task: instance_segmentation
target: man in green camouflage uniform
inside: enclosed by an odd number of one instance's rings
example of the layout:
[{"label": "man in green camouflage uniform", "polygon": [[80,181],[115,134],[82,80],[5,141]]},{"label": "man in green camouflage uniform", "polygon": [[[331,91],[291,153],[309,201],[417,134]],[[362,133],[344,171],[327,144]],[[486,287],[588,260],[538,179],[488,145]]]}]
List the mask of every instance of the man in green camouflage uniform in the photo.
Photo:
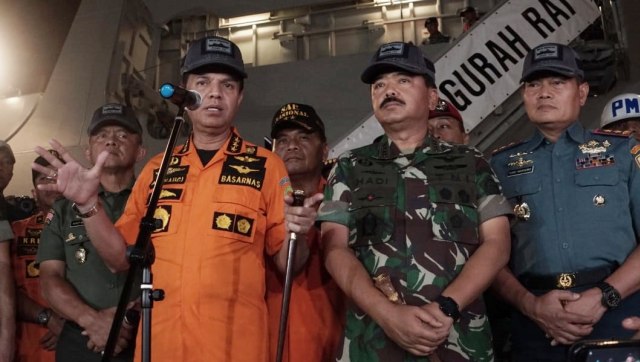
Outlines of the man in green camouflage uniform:
[{"label": "man in green camouflage uniform", "polygon": [[[360,78],[370,85],[374,113],[386,133],[372,144],[341,155],[329,178],[319,215],[327,269],[350,299],[342,347],[338,352],[338,361],[370,362],[421,361],[491,361],[493,357],[490,328],[480,295],[508,259],[510,246],[508,216],[511,212],[501,193],[497,179],[479,152],[466,146],[446,144],[427,136],[427,115],[437,102],[434,65],[413,45],[399,42],[382,45]],[[372,278],[387,277],[390,283],[375,286]]]}]

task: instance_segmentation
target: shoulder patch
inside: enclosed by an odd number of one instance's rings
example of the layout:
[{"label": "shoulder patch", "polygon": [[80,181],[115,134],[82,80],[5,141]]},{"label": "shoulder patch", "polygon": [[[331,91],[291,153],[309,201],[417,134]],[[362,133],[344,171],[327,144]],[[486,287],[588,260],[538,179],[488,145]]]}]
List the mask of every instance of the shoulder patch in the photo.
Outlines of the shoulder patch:
[{"label": "shoulder patch", "polygon": [[504,151],[512,148],[519,145],[524,143],[526,141],[524,140],[520,140],[508,144],[498,148],[494,149],[491,153],[493,155],[497,154]]},{"label": "shoulder patch", "polygon": [[632,133],[629,131],[610,130],[606,129],[595,129],[590,131],[592,134],[610,136],[621,137],[625,137],[625,138],[629,137]]}]

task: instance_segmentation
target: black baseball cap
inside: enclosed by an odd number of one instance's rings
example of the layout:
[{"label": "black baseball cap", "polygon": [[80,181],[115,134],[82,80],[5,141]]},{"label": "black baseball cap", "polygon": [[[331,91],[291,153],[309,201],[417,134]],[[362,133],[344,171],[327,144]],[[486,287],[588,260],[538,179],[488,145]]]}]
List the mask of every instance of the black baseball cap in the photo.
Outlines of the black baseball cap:
[{"label": "black baseball cap", "polygon": [[579,56],[572,48],[566,45],[554,43],[544,43],[533,48],[526,56],[523,67],[521,82],[525,82],[534,79],[536,75],[543,73],[553,73],[572,78],[584,79],[584,73],[581,68]]},{"label": "black baseball cap", "polygon": [[379,75],[393,71],[401,70],[412,74],[421,75],[426,75],[432,82],[435,86],[435,68],[432,62],[424,56],[421,50],[416,46],[410,43],[400,42],[391,42],[380,46],[372,58],[369,64],[362,74],[360,79],[365,83],[372,84]]},{"label": "black baseball cap", "polygon": [[275,138],[278,132],[284,129],[293,128],[300,128],[311,133],[316,132],[320,135],[322,140],[326,142],[325,128],[323,123],[313,107],[309,105],[297,103],[287,103],[281,107],[275,114],[272,120],[271,131],[271,137]]},{"label": "black baseball cap", "polygon": [[219,66],[227,69],[241,78],[247,77],[241,52],[237,45],[228,39],[216,36],[209,36],[193,41],[189,46],[181,67],[181,74],[191,73],[198,68],[205,66]]},{"label": "black baseball cap", "polygon": [[142,128],[132,108],[128,106],[116,103],[109,103],[100,107],[95,111],[91,121],[87,130],[89,135],[93,135],[102,127],[109,125],[118,125],[123,127],[134,133],[142,136],[143,133]]}]

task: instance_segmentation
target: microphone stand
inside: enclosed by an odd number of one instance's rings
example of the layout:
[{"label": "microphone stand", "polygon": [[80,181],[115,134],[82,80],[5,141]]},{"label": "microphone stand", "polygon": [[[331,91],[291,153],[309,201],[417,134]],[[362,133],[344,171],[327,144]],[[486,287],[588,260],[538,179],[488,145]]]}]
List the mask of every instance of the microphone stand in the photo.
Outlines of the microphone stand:
[{"label": "microphone stand", "polygon": [[[276,362],[281,362],[283,357],[284,342],[285,342],[288,323],[289,306],[291,295],[292,282],[294,278],[293,267],[297,246],[297,237],[296,233],[291,232],[288,244],[289,247],[287,257],[285,275],[285,282],[283,292],[283,298],[281,306],[281,313],[279,323],[279,331],[278,338]],[[305,194],[303,190],[295,190],[293,193],[294,200],[292,206],[303,206]]]},{"label": "microphone stand", "polygon": [[154,216],[168,166],[183,120],[184,106],[180,106],[166,147],[164,153],[161,165],[156,178],[154,187],[147,208],[145,216],[141,219],[139,231],[135,245],[127,250],[130,266],[128,273],[110,331],[107,343],[103,353],[102,362],[109,362],[113,354],[130,298],[131,291],[138,272],[142,269],[141,296],[142,318],[142,362],[151,362],[151,311],[154,301],[160,301],[164,299],[164,291],[160,289],[153,289],[151,267],[155,259],[155,254],[150,239],[151,233],[158,228],[157,221]]}]

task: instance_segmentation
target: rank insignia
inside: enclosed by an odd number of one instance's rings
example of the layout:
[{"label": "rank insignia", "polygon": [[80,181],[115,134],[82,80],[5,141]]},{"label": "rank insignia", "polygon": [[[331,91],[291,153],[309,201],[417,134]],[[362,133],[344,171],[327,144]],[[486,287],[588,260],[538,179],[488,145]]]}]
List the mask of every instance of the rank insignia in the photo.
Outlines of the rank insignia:
[{"label": "rank insignia", "polygon": [[235,134],[234,133],[228,143],[227,150],[227,151],[232,153],[236,153],[240,151],[242,147],[243,142],[242,138],[241,138]]},{"label": "rank insignia", "polygon": [[525,156],[529,154],[528,152],[517,152],[519,153],[509,155],[510,160],[507,164],[508,168],[507,175],[508,177],[532,173],[534,170],[534,161],[530,159],[525,159]]},{"label": "rank insignia", "polygon": [[216,230],[221,230],[225,231],[230,232],[244,236],[251,236],[253,230],[252,229],[254,221],[253,219],[246,217],[242,215],[238,215],[230,213],[222,212],[214,212],[212,228]]},{"label": "rank insignia", "polygon": [[604,196],[600,195],[595,195],[593,198],[593,202],[595,206],[602,206],[604,205],[606,201]]},{"label": "rank insignia", "polygon": [[251,233],[251,229],[252,223],[251,221],[245,218],[240,218],[236,223],[236,230],[240,233],[245,235],[249,235]]},{"label": "rank insignia", "polygon": [[87,253],[86,249],[81,246],[75,251],[75,258],[77,263],[80,264],[84,264],[86,261]]},{"label": "rank insignia", "polygon": [[523,221],[527,221],[529,220],[531,215],[531,211],[527,203],[525,202],[521,202],[523,203],[516,204],[514,208],[514,213],[518,219]]},{"label": "rank insignia", "polygon": [[167,232],[168,228],[171,217],[171,206],[167,206],[163,205],[164,206],[158,206],[154,212],[154,216],[153,216],[156,221],[156,228],[153,232],[155,233],[160,232]]},{"label": "rank insignia", "polygon": [[39,275],[39,270],[35,265],[35,260],[25,260],[26,268],[26,277],[29,278],[37,278]]},{"label": "rank insignia", "polygon": [[228,215],[223,213],[216,217],[214,221],[215,223],[216,228],[220,229],[229,230],[232,222],[231,218]]},{"label": "rank insignia", "polygon": [[582,153],[587,154],[595,154],[602,153],[606,152],[608,147],[611,145],[609,141],[607,140],[606,140],[601,143],[595,140],[589,140],[589,141],[578,146]]}]

